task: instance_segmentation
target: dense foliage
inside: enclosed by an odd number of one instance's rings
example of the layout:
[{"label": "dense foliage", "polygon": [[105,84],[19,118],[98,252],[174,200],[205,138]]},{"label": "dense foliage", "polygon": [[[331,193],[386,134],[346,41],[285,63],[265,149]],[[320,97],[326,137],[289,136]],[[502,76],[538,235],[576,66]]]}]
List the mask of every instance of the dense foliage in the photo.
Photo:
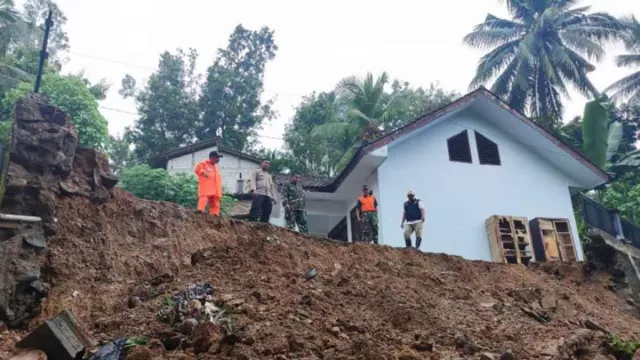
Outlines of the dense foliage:
[{"label": "dense foliage", "polygon": [[274,59],[277,48],[273,39],[273,32],[266,27],[258,31],[247,30],[239,24],[230,36],[228,46],[219,50],[213,65],[208,68],[205,81],[201,83],[201,76],[195,72],[198,53],[191,48],[187,54],[180,49],[174,54],[165,51],[160,57],[158,69],[148,80],[143,89],[137,89],[135,79],[128,75],[123,79],[120,94],[126,97],[135,97],[140,117],[126,135],[135,145],[134,155],[138,161],[145,161],[154,155],[200,140],[209,140],[217,136],[222,137],[223,145],[239,151],[252,149],[251,141],[264,121],[274,117],[270,101],[262,102],[264,68],[267,62]]},{"label": "dense foliage", "polygon": [[[99,112],[96,98],[85,82],[86,80],[77,75],[61,75],[56,72],[49,72],[43,76],[41,84],[41,93],[47,96],[51,104],[62,109],[70,114],[78,133],[78,141],[81,146],[98,149],[104,149],[108,141],[108,122]],[[23,82],[5,94],[2,104],[2,109],[11,109],[16,100],[32,90],[33,84],[29,82]]]},{"label": "dense foliage", "polygon": [[[140,198],[151,200],[173,202],[189,208],[196,208],[197,204],[197,191],[198,183],[195,175],[189,174],[179,174],[171,175],[164,169],[153,169],[147,165],[136,165],[122,170],[120,174],[120,179],[119,186],[123,189],[128,191]],[[229,196],[225,195],[222,200],[221,207],[221,215],[228,215],[233,205],[235,200]]]}]

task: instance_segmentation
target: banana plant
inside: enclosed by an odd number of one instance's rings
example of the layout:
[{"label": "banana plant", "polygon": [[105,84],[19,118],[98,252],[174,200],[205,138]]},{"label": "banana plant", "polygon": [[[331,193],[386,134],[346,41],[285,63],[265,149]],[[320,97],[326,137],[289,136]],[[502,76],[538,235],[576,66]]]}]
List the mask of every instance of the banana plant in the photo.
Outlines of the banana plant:
[{"label": "banana plant", "polygon": [[613,159],[618,152],[623,136],[623,125],[618,121],[611,122],[610,118],[613,108],[613,104],[606,95],[601,95],[600,97],[588,102],[585,106],[582,123],[583,151],[586,157],[598,166],[612,174],[624,172],[632,168],[640,166],[640,150],[635,150],[622,155],[620,159]]}]

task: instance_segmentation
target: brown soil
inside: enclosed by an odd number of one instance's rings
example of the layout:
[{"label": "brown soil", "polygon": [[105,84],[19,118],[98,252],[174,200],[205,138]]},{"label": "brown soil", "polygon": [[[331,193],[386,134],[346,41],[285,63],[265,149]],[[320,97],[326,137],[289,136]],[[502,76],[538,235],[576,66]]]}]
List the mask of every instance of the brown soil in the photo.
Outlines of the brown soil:
[{"label": "brown soil", "polygon": [[[71,310],[97,341],[108,341],[120,336],[145,336],[153,340],[149,346],[132,351],[128,358],[275,359],[410,359],[479,358],[481,353],[500,354],[510,349],[518,359],[550,358],[565,359],[592,359],[602,351],[603,332],[585,329],[583,320],[591,320],[625,338],[640,339],[640,319],[626,301],[607,289],[608,278],[602,273],[587,277],[579,264],[547,264],[529,267],[469,261],[456,257],[363,244],[349,245],[298,235],[281,228],[216,218],[171,204],[140,200],[123,191],[115,191],[115,198],[97,207],[86,196],[58,197],[56,204],[57,234],[49,238],[42,276],[52,287],[39,318],[31,322],[31,328],[65,308]],[[208,282],[215,287],[214,298],[230,306],[242,339],[236,345],[223,345],[217,329],[206,329],[213,344],[206,352],[196,355],[197,341],[181,350],[166,350],[161,341],[174,335],[172,328],[156,318],[163,294],[172,294],[195,282]],[[14,353],[14,344],[26,331],[0,333],[0,358]],[[126,304],[131,295],[141,296],[143,303],[132,310]],[[320,275],[306,282],[301,275],[314,266]],[[527,308],[550,321],[542,323],[521,310]]]}]

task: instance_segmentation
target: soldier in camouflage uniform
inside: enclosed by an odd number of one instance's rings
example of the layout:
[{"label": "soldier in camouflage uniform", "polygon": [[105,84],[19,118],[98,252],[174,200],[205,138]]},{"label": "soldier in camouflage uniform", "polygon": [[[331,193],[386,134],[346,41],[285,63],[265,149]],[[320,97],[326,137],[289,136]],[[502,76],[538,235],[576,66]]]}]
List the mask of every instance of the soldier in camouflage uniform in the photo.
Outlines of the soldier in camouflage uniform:
[{"label": "soldier in camouflage uniform", "polygon": [[365,242],[372,242],[377,245],[378,243],[378,222],[377,211],[378,203],[375,197],[366,184],[363,188],[363,195],[358,199],[356,216],[360,223],[361,235],[360,241]]},{"label": "soldier in camouflage uniform", "polygon": [[304,234],[308,233],[307,218],[305,207],[305,196],[304,191],[299,182],[300,177],[298,174],[294,174],[291,178],[290,182],[284,185],[283,190],[283,206],[285,210],[285,215],[286,225],[288,229],[294,230],[297,224],[299,232]]}]

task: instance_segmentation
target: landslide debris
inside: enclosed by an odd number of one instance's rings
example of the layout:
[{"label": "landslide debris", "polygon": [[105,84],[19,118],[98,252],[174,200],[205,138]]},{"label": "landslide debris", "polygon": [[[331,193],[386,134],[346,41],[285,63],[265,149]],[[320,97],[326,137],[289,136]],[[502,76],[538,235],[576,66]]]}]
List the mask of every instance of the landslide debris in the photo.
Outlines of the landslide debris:
[{"label": "landslide debris", "polygon": [[[47,210],[56,220],[52,230],[47,232],[46,247],[36,254],[42,280],[50,287],[40,313],[25,329],[0,332],[0,359],[15,354],[14,344],[43,320],[54,316],[65,308],[71,311],[97,341],[107,343],[123,337],[148,339],[147,343],[128,350],[128,359],[172,358],[229,359],[510,359],[611,359],[606,343],[612,333],[621,339],[640,339],[640,322],[637,309],[608,288],[608,275],[598,273],[586,275],[580,264],[533,264],[529,267],[464,260],[457,257],[363,244],[350,245],[302,235],[268,225],[216,218],[174,204],[141,200],[116,188],[96,202],[96,175],[77,158],[77,150],[68,178],[78,191],[53,191],[43,199],[22,193],[30,202],[13,201],[12,206],[26,210],[49,199]],[[197,298],[201,307],[210,302],[225,313],[223,323],[202,322],[166,320],[158,313],[203,284],[211,284],[211,292]],[[50,178],[23,167],[27,183]],[[303,275],[314,267],[318,275],[309,281]],[[94,170],[102,171],[101,161],[94,161]],[[198,307],[190,296],[188,306]],[[182,315],[192,316],[188,307]]]}]

